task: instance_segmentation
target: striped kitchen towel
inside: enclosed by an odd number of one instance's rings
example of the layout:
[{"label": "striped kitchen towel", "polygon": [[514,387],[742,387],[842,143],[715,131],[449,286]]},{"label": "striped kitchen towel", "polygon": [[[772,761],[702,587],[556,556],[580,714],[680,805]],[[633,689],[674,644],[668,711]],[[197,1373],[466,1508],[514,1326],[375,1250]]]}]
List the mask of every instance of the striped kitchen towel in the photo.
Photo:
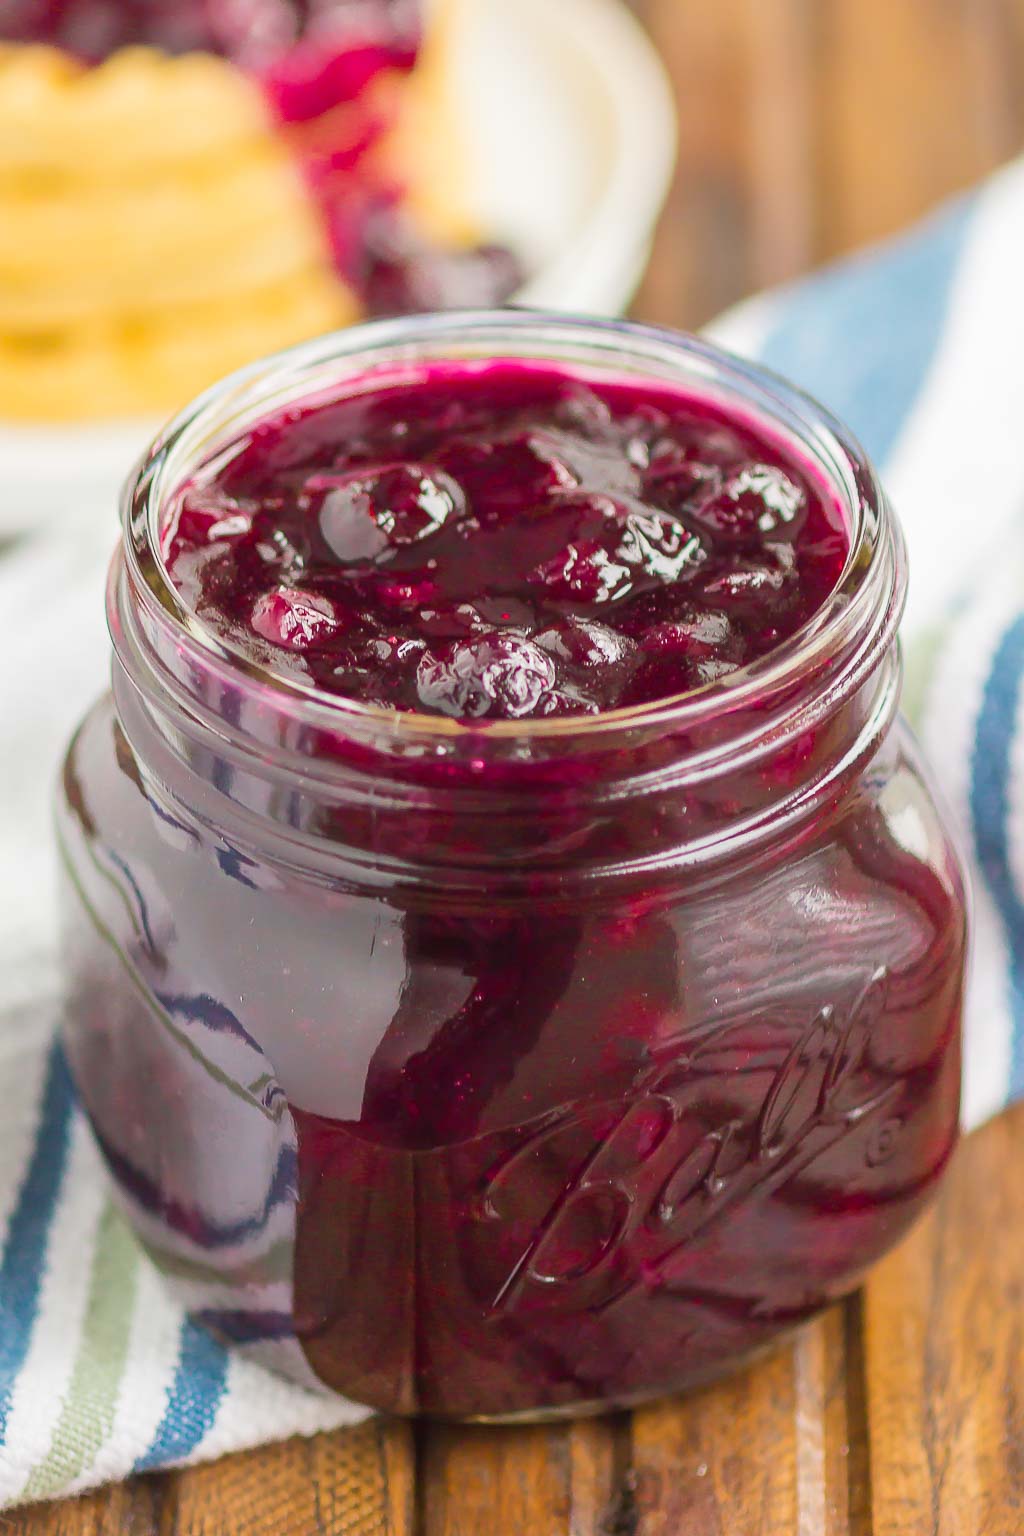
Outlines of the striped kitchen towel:
[{"label": "striped kitchen towel", "polygon": [[0,1082],[5,1088],[0,1130],[0,1506],[69,1493],[142,1470],[218,1455],[294,1434],[313,1433],[364,1417],[365,1411],[274,1376],[240,1350],[228,1352],[184,1317],[109,1201],[100,1157],[74,1098],[63,1055],[53,1042],[56,1014],[54,848],[50,809],[55,769],[72,728],[109,676],[109,645],[103,617],[104,575],[116,534],[113,508],[79,508],[65,523],[49,522],[32,541],[20,542],[0,555],[0,604],[17,644],[0,683],[3,747],[0,757]]},{"label": "striped kitchen towel", "polygon": [[[1024,164],[1011,168],[904,239],[735,311],[713,328],[718,338],[795,378],[852,425],[882,468],[910,535],[912,594],[906,629],[911,666],[908,698],[973,861],[976,905],[975,967],[969,991],[965,1116],[973,1125],[1024,1091],[1024,458]],[[108,513],[48,527],[0,559],[0,603],[23,664],[8,665],[3,682],[4,754],[0,771],[0,842],[6,858],[0,893],[0,1065],[7,1091],[0,1123],[0,1505],[73,1491],[138,1470],[205,1458],[274,1438],[336,1426],[359,1416],[360,1410],[277,1380],[239,1350],[228,1354],[191,1323],[167,1295],[108,1201],[98,1158],[74,1099],[61,1053],[52,1045],[54,944],[47,776],[75,719],[100,687],[108,653],[101,612],[102,570],[115,533]],[[38,594],[60,592],[63,631],[77,640],[54,655],[52,609]]]},{"label": "striped kitchen towel", "polygon": [[974,876],[974,953],[965,1020],[964,1118],[972,1127],[1024,1093],[1024,159],[905,236],[795,286],[748,302],[709,328],[714,339],[785,374],[827,405],[856,432],[881,472],[908,536],[911,591],[903,631],[907,661],[905,707],[916,725],[946,800],[957,819]]}]

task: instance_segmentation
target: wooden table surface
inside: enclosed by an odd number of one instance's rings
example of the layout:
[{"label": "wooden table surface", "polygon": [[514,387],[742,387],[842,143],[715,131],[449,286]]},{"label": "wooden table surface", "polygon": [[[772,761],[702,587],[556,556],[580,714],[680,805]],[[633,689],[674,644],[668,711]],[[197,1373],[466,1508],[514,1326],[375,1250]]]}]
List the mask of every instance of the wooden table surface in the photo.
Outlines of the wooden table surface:
[{"label": "wooden table surface", "polygon": [[[816,1322],[771,1359],[701,1394],[611,1418],[564,1426],[500,1430],[432,1428],[374,1421],[358,1430],[280,1445],[181,1473],[155,1475],[81,1499],[0,1516],[4,1536],[730,1536],[1022,1536],[1024,1519],[1024,1107],[989,1125],[966,1141],[936,1207],[854,1298]],[[678,90],[681,138],[680,170],[636,313],[662,323],[696,326],[739,297],[898,228],[1024,146],[1024,0],[632,0],[663,52]]]},{"label": "wooden table surface", "polygon": [[381,1421],[307,1441],[296,1440],[187,1471],[150,1476],[85,1498],[0,1516],[3,1536],[595,1536],[1019,1536],[1024,1527],[1024,1110],[1021,1105],[964,1142],[937,1202],[907,1240],[874,1271],[863,1291],[802,1330],[792,1343],[745,1372],[698,1394],[612,1417],[566,1425],[503,1429],[429,1427]]}]

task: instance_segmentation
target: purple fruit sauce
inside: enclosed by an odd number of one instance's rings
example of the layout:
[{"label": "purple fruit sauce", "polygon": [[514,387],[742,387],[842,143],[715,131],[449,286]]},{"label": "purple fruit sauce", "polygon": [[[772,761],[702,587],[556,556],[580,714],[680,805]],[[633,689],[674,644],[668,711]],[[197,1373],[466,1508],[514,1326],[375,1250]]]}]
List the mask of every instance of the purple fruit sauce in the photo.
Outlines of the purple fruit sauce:
[{"label": "purple fruit sauce", "polygon": [[[644,333],[621,327],[624,383],[603,383],[571,361],[467,368],[428,359],[403,385],[309,402],[308,386],[204,467],[197,450],[159,493],[143,472],[111,595],[115,686],[71,744],[61,801],[68,1058],[126,1212],[198,1320],[290,1372],[386,1410],[452,1416],[507,1416],[615,1406],[689,1386],[733,1366],[849,1289],[907,1227],[935,1189],[957,1140],[966,901],[959,867],[907,731],[894,718],[900,667],[893,637],[903,583],[899,538],[876,484],[840,439],[851,473],[833,481],[810,458],[832,428],[796,395],[783,403],[808,417],[804,453],[772,418],[778,385],[686,340],[673,341],[686,391],[644,378]],[[698,394],[709,369],[728,391],[758,380],[759,409],[731,409]],[[450,322],[456,342],[480,332],[480,317]],[[578,357],[580,331],[565,321],[567,358]],[[491,322],[520,339],[527,316]]]},{"label": "purple fruit sauce", "polygon": [[205,625],[256,662],[297,672],[324,691],[387,707],[469,719],[515,719],[596,713],[670,697],[712,682],[766,654],[807,624],[837,584],[848,550],[840,507],[790,450],[706,404],[661,385],[583,382],[557,369],[499,363],[431,370],[419,383],[355,393],[265,422],[182,491],[163,534],[170,577]]}]

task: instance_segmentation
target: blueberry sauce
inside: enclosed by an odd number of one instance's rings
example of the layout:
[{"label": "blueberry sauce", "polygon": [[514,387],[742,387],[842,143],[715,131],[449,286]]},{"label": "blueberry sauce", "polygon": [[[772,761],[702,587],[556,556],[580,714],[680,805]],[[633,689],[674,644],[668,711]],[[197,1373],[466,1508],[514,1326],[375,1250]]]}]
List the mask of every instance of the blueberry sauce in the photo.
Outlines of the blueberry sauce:
[{"label": "blueberry sauce", "polygon": [[172,581],[208,628],[257,663],[303,677],[325,692],[394,709],[478,720],[583,715],[646,703],[701,687],[763,656],[808,623],[836,586],[848,551],[841,510],[795,453],[748,424],[658,383],[586,382],[538,363],[434,368],[400,389],[380,387],[317,403],[264,422],[180,491],[163,531],[163,552]]},{"label": "blueberry sauce", "polygon": [[[241,61],[278,54],[318,31],[354,35],[365,40],[363,49],[346,54],[346,89],[351,96],[356,72],[361,74],[360,86],[370,77],[366,65],[381,68],[386,51],[388,62],[411,64],[415,52],[417,24],[416,9],[408,0],[8,0],[0,14],[0,41],[55,46],[91,64],[98,64],[124,47],[148,46],[174,56],[197,50]],[[377,53],[371,56],[368,40],[375,40]]]}]

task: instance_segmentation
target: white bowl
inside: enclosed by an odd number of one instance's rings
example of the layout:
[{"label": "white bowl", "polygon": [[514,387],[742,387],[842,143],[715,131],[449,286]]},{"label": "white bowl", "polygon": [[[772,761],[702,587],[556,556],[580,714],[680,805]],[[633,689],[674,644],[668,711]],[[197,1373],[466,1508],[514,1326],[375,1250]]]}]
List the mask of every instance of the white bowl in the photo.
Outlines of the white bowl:
[{"label": "white bowl", "polygon": [[646,266],[657,219],[668,191],[675,160],[677,133],[671,90],[659,57],[637,22],[618,0],[476,0],[467,12],[459,87],[469,105],[466,118],[474,123],[476,182],[473,194],[483,223],[523,254],[534,275],[516,301],[536,307],[615,315],[626,309]]},{"label": "white bowl", "polygon": [[[535,307],[614,315],[626,308],[646,264],[657,218],[667,192],[675,159],[676,129],[671,93],[662,65],[645,34],[619,0],[474,0],[463,7],[465,20],[456,58],[457,87],[473,129],[471,180],[482,227],[520,250],[533,274],[515,302]],[[150,420],[71,427],[0,427],[0,535],[24,532],[54,517],[103,518],[111,531],[120,484],[160,423]]]}]

